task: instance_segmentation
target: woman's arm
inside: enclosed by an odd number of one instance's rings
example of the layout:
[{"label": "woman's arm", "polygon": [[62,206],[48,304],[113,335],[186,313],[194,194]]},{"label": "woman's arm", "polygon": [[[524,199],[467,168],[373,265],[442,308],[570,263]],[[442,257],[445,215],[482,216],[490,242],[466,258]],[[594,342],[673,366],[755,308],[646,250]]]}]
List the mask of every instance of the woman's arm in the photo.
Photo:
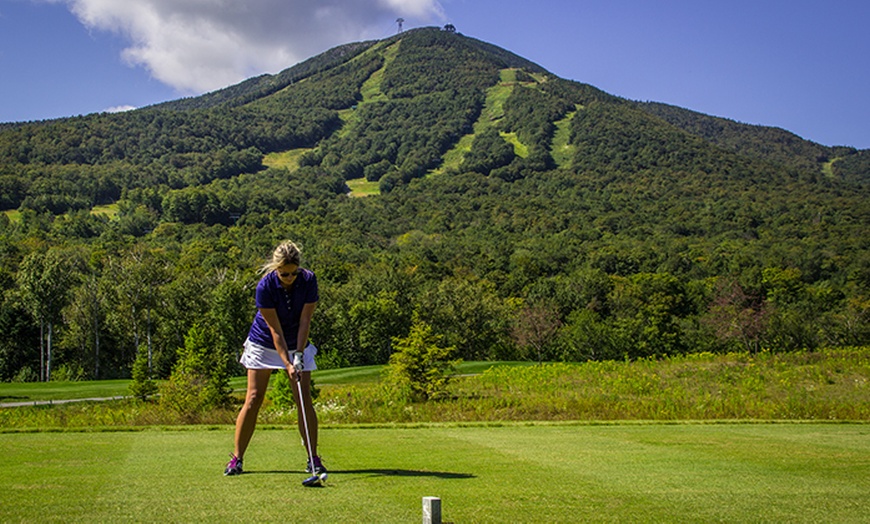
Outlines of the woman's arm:
[{"label": "woman's arm", "polygon": [[297,346],[296,344],[297,351],[303,351],[308,344],[308,340],[311,322],[312,317],[317,305],[316,301],[311,303],[306,303],[303,307],[300,318],[299,329],[297,335]]},{"label": "woman's arm", "polygon": [[276,310],[272,308],[260,308],[259,310],[270,331],[277,351],[284,365],[292,378],[295,372],[293,367],[288,348]]}]

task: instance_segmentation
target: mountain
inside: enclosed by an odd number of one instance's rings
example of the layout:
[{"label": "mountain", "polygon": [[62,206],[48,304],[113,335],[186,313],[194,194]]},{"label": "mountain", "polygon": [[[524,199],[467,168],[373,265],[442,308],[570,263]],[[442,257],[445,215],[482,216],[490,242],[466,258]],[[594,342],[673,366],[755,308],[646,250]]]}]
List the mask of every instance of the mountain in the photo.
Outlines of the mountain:
[{"label": "mountain", "polygon": [[[206,95],[169,102],[123,114],[103,114],[24,125],[8,125],[0,136],[0,171],[3,181],[2,210],[29,207],[56,212],[115,202],[127,190],[150,187],[177,189],[200,186],[219,178],[230,178],[260,169],[256,156],[292,150],[316,149],[301,159],[303,165],[322,167],[347,180],[363,177],[375,181],[386,175],[384,190],[437,169],[474,170],[509,178],[556,168],[616,167],[609,156],[576,158],[577,150],[592,147],[639,160],[638,151],[651,156],[628,170],[659,163],[669,146],[661,149],[665,134],[675,147],[688,148],[683,157],[725,156],[782,167],[809,178],[822,176],[864,185],[868,177],[866,152],[821,146],[782,130],[740,124],[657,103],[630,103],[583,84],[561,80],[535,64],[495,46],[454,33],[426,27],[386,39],[339,46],[275,75],[263,75]],[[663,137],[633,136],[630,144],[611,142],[617,134],[626,132],[636,122]],[[73,185],[48,182],[56,178],[77,180]],[[668,162],[669,169],[694,167]],[[598,131],[609,133],[603,145]],[[577,122],[592,123],[577,131]],[[494,140],[496,131],[506,140]],[[620,132],[611,125],[626,125]]]},{"label": "mountain", "polygon": [[[301,239],[322,283],[324,300],[318,334],[334,363],[382,363],[389,355],[392,337],[406,334],[413,314],[424,319],[468,358],[515,358],[523,352],[511,336],[519,317],[552,319],[562,335],[545,350],[550,357],[568,359],[658,355],[697,349],[774,346],[784,349],[869,341],[870,252],[868,248],[870,151],[819,145],[780,129],[748,125],[663,104],[625,100],[587,84],[561,79],[530,61],[491,44],[439,28],[423,28],[384,39],[340,46],[274,75],[263,75],[212,93],[130,111],[0,127],[0,233],[0,280],[6,293],[8,322],[26,306],[16,298],[31,257],[64,248],[63,257],[83,257],[97,278],[123,278],[113,263],[157,257],[167,272],[150,284],[161,294],[182,293],[195,306],[171,308],[164,294],[162,343],[169,355],[192,312],[208,313],[204,290],[180,292],[207,271],[224,276],[253,268],[277,238]],[[116,311],[116,344],[128,349],[112,363],[121,375],[136,348]]]}]

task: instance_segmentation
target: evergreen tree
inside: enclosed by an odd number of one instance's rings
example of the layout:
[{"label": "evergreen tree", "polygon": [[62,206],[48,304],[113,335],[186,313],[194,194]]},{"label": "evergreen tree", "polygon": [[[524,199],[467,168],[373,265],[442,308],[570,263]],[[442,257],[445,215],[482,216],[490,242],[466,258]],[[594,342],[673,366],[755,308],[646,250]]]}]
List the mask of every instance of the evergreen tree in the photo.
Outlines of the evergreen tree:
[{"label": "evergreen tree", "polygon": [[227,406],[230,398],[229,379],[229,361],[222,352],[214,351],[214,335],[201,325],[193,325],[185,337],[185,346],[179,350],[179,359],[168,381],[161,389],[160,403],[187,417],[195,418],[197,414],[219,407]]},{"label": "evergreen tree", "polygon": [[137,355],[132,368],[132,380],[129,387],[131,395],[136,398],[143,401],[158,392],[158,386],[151,378],[149,370],[147,346],[141,345],[137,351]]},{"label": "evergreen tree", "polygon": [[394,345],[396,352],[391,355],[389,363],[385,370],[385,384],[390,393],[408,400],[425,400],[437,399],[445,394],[451,375],[459,361],[452,359],[456,351],[454,346],[445,347],[441,345],[441,336],[433,333],[431,327],[415,317],[408,336],[394,339]]}]

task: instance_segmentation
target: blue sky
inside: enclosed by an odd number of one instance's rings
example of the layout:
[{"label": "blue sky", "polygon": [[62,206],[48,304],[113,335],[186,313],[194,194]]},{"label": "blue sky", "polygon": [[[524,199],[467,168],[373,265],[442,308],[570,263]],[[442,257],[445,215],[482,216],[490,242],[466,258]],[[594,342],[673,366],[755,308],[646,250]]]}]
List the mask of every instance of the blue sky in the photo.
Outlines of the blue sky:
[{"label": "blue sky", "polygon": [[870,148],[870,2],[863,0],[735,0],[727,2],[696,0],[245,0],[0,0],[0,122],[37,120],[142,106],[207,92],[264,72],[274,73],[338,44],[394,35],[398,16],[405,19],[404,28],[453,23],[460,33],[498,45],[535,62],[561,77],[583,82],[628,99],[658,101],[742,122],[780,127],[821,144]]}]

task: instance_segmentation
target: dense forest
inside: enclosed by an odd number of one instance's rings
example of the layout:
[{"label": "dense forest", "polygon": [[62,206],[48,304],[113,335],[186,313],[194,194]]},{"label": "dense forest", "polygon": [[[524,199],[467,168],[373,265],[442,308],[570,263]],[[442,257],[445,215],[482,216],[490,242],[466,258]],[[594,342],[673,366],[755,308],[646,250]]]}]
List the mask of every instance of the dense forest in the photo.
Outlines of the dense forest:
[{"label": "dense forest", "polygon": [[[234,362],[253,316],[257,270],[280,240],[290,238],[302,244],[304,265],[317,272],[321,297],[312,330],[322,367],[386,363],[396,337],[406,337],[413,322],[424,322],[464,359],[584,360],[638,358],[707,351],[785,351],[870,343],[870,151],[814,144],[781,129],[747,125],[661,104],[625,100],[585,84],[564,80],[505,50],[456,33],[426,27],[386,39],[342,46],[275,75],[264,75],[217,92],[119,114],[98,114],[0,127],[0,381],[129,377],[136,355],[146,355],[153,377],[167,377],[181,349],[192,337]],[[361,182],[378,187],[377,195],[360,197],[348,187]]]}]

